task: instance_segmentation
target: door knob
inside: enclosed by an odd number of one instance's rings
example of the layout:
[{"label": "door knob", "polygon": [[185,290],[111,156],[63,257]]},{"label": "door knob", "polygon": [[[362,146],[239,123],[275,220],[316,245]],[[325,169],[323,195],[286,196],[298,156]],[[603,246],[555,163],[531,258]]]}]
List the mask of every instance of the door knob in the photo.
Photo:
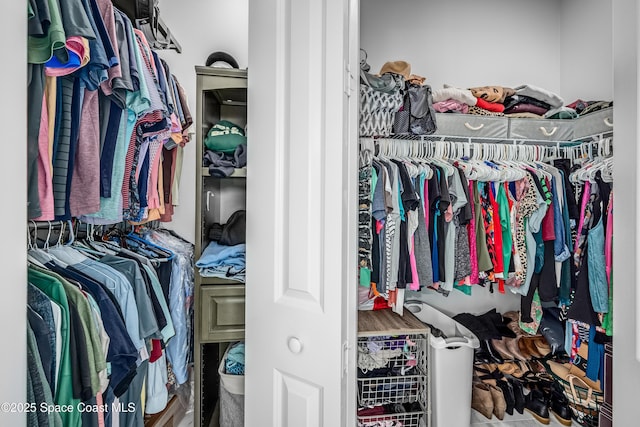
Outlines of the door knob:
[{"label": "door knob", "polygon": [[303,348],[303,344],[301,340],[296,337],[289,337],[288,342],[288,347],[291,352],[295,354],[300,353]]}]

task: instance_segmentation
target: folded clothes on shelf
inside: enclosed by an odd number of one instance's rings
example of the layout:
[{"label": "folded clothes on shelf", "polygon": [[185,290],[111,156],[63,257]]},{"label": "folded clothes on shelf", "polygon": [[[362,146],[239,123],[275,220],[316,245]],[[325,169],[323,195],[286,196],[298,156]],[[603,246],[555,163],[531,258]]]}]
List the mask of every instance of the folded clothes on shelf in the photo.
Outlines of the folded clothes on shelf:
[{"label": "folded clothes on shelf", "polygon": [[229,246],[222,245],[213,241],[205,248],[200,258],[196,263],[196,267],[198,267],[201,275],[205,277],[216,277],[241,281],[245,282],[245,257],[246,245],[244,244]]}]

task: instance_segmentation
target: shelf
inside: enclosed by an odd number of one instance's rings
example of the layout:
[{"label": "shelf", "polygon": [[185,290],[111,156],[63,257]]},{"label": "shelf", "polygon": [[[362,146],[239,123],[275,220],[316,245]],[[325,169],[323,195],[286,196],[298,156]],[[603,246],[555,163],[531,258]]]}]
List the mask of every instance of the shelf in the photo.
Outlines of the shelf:
[{"label": "shelf", "polygon": [[455,142],[471,144],[476,143],[484,143],[514,145],[537,145],[548,146],[571,147],[577,146],[584,142],[590,142],[605,138],[609,138],[613,136],[613,131],[609,131],[592,134],[575,139],[567,140],[545,140],[533,138],[499,137],[464,136],[456,135],[433,134],[427,135],[397,134],[392,134],[386,137],[359,136],[360,141],[364,140],[376,142],[383,141],[408,141],[431,142]]},{"label": "shelf", "polygon": [[247,69],[236,69],[216,67],[204,66],[200,66],[196,65],[195,68],[197,74],[202,76],[223,77],[230,77],[234,78],[247,79]]},{"label": "shelf", "polygon": [[203,285],[244,285],[244,283],[240,281],[231,279],[225,279],[216,277],[212,277],[200,276],[199,272],[195,273],[200,277],[200,283]]},{"label": "shelf", "polygon": [[410,311],[405,309],[402,316],[393,312],[390,308],[381,310],[365,311],[358,311],[358,337],[365,337],[389,335],[416,334],[425,334],[429,333],[429,328],[417,318]]},{"label": "shelf", "polygon": [[[216,178],[220,179],[233,178],[246,178],[247,176],[247,169],[248,168],[245,167],[241,168],[236,168],[232,174],[226,177],[213,177]],[[208,167],[207,167],[202,166],[200,172],[202,177],[211,177]]]}]

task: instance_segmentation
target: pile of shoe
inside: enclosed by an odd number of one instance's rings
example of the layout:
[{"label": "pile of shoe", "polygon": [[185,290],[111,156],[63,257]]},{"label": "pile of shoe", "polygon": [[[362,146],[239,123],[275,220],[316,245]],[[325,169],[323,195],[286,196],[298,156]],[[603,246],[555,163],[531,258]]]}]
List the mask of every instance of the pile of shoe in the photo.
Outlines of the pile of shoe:
[{"label": "pile of shoe", "polygon": [[551,347],[542,335],[529,335],[520,328],[518,322],[519,314],[513,311],[502,314],[492,310],[484,314],[476,316],[466,313],[455,316],[454,319],[470,329],[478,338],[482,345],[475,351],[474,378],[472,388],[472,407],[490,420],[494,416],[502,420],[506,414],[513,415],[514,411],[522,414],[526,409],[538,422],[549,425],[551,413],[562,425],[572,426],[572,412],[562,388],[547,371],[541,360],[563,360],[563,354],[559,352],[553,353]]},{"label": "pile of shoe", "polygon": [[521,414],[526,410],[537,420],[543,424],[550,424],[550,412],[562,425],[572,426],[572,413],[567,399],[558,383],[547,373],[543,365],[537,361],[517,362],[506,362],[502,364],[476,364],[474,368],[474,377],[472,393],[472,407],[490,420],[494,415],[501,421],[504,417],[505,413],[511,415],[516,411]]}]

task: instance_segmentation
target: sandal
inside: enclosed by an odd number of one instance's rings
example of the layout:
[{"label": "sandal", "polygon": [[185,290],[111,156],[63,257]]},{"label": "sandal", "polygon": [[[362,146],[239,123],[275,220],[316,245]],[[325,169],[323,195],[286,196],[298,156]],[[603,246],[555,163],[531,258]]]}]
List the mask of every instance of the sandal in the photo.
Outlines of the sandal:
[{"label": "sandal", "polygon": [[501,372],[506,375],[512,375],[518,368],[518,367],[515,362],[505,362],[505,363],[497,365],[497,369]]},{"label": "sandal", "polygon": [[529,368],[526,362],[520,361],[515,361],[514,364],[516,365],[516,369],[511,375],[517,379],[522,379],[527,372],[530,372]]},{"label": "sandal", "polygon": [[545,336],[537,336],[533,338],[533,340],[534,344],[537,351],[541,356],[543,358],[548,356],[552,352],[552,348],[544,337]]},{"label": "sandal", "polygon": [[543,357],[541,353],[539,353],[535,344],[533,337],[524,337],[524,336],[519,339],[518,344],[520,351],[524,357],[528,360],[535,358],[541,358]]}]

